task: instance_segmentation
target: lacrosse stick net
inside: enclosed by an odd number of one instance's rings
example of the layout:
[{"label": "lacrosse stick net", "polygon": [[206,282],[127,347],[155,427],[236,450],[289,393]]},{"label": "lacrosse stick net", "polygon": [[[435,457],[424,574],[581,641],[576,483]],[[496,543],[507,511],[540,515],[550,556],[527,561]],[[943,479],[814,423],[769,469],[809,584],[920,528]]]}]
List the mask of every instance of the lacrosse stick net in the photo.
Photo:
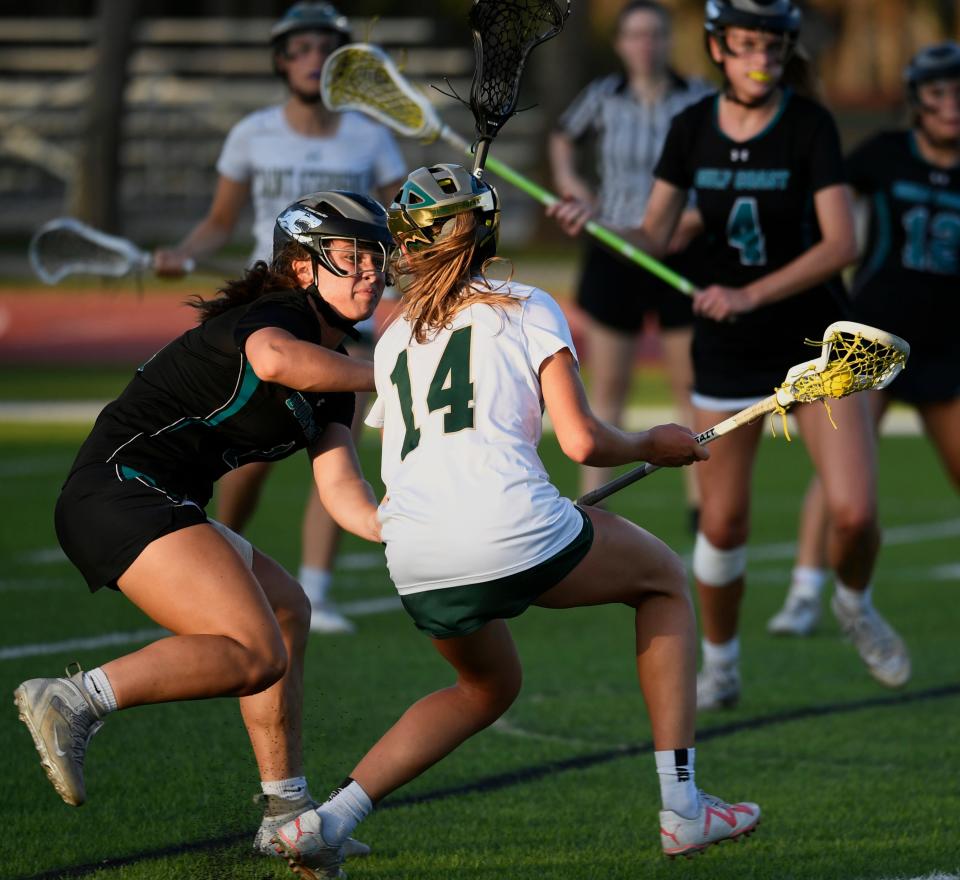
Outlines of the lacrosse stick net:
[{"label": "lacrosse stick net", "polygon": [[561,31],[570,11],[570,0],[474,0],[469,17],[472,28],[476,63],[471,89],[470,106],[476,122],[478,138],[474,168],[475,175],[482,171],[489,146],[505,122],[515,113],[523,71],[530,52],[538,45],[554,37]]},{"label": "lacrosse stick net", "polygon": [[441,133],[441,125],[425,96],[416,92],[402,76],[389,56],[379,47],[369,44],[349,44],[333,52],[324,66],[321,81],[321,94],[324,104],[333,111],[353,110],[366,113],[404,136],[432,140]]},{"label": "lacrosse stick net", "polygon": [[28,253],[31,265],[38,277],[46,284],[55,284],[70,274],[87,274],[103,276],[120,277],[135,271],[139,272],[149,268],[151,260],[149,255],[127,240],[106,234],[72,218],[60,218],[49,222],[36,231],[30,242]]},{"label": "lacrosse stick net", "polygon": [[[910,352],[910,345],[899,337],[870,326],[848,321],[838,321],[826,328],[823,341],[807,343],[821,346],[821,356],[816,360],[796,365],[789,370],[784,381],[772,395],[722,421],[696,437],[698,443],[705,444],[772,412],[783,417],[786,437],[786,413],[794,404],[838,399],[860,391],[881,389],[889,385],[905,366]],[[593,505],[660,468],[656,465],[646,463],[582,496],[577,503]]]},{"label": "lacrosse stick net", "polygon": [[903,367],[909,354],[909,345],[898,337],[854,322],[837,322],[829,327],[827,337],[821,341],[807,341],[811,345],[821,347],[821,360],[809,365],[795,377],[788,377],[784,384],[790,386],[792,396],[800,403],[827,398],[840,398],[859,391],[886,387]]}]

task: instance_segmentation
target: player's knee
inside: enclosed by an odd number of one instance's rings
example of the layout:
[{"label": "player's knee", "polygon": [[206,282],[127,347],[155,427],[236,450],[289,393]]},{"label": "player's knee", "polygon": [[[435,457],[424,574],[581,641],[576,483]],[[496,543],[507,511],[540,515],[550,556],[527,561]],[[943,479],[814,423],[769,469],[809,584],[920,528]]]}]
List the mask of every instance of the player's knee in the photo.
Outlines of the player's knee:
[{"label": "player's knee", "polygon": [[460,688],[475,706],[478,712],[484,719],[484,724],[490,724],[506,712],[515,701],[519,694],[522,686],[522,673],[520,667],[516,666],[500,670],[494,675],[485,678],[481,681],[459,682]]},{"label": "player's knee", "polygon": [[242,685],[242,695],[252,695],[267,689],[280,680],[286,673],[288,666],[288,654],[278,632],[277,638],[271,640],[266,644],[253,648],[248,648],[248,659]]},{"label": "player's knee", "polygon": [[715,544],[702,532],[698,532],[693,557],[693,572],[698,581],[708,586],[721,587],[729,585],[740,579],[746,572],[746,547],[744,543],[727,547],[720,547]]},{"label": "player's knee", "polygon": [[868,500],[849,499],[832,509],[830,515],[833,528],[846,540],[873,539],[878,529],[875,508]]},{"label": "player's knee", "polygon": [[296,640],[304,639],[310,632],[311,604],[303,589],[295,579],[284,572],[286,579],[282,593],[282,598],[274,611],[282,631],[291,635]]}]

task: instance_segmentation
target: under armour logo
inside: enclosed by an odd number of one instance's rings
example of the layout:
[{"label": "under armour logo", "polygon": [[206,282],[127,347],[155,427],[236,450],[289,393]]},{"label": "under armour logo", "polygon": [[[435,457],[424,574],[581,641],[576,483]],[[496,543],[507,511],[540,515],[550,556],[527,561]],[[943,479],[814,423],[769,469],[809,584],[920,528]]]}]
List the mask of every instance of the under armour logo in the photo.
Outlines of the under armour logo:
[{"label": "under armour logo", "polygon": [[745,148],[733,148],[730,152],[730,158],[732,162],[745,162],[749,160],[749,149]]},{"label": "under armour logo", "polygon": [[950,182],[950,176],[942,171],[931,171],[930,176],[930,181],[933,185],[942,186],[948,186]]}]

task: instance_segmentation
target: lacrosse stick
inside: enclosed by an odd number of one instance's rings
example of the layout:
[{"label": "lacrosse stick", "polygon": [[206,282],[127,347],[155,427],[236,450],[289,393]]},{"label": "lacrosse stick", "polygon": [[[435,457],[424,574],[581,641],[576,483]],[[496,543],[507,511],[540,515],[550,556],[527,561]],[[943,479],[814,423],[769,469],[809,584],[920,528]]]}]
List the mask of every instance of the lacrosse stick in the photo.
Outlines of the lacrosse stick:
[{"label": "lacrosse stick", "polygon": [[508,119],[515,114],[522,75],[529,54],[535,47],[559,34],[570,12],[570,0],[474,0],[469,16],[476,60],[469,105],[474,115],[477,137],[473,175],[479,177],[482,173],[490,145]]},{"label": "lacrosse stick", "polygon": [[[73,274],[121,277],[133,272],[142,273],[152,267],[152,256],[128,240],[99,231],[73,218],[59,218],[50,221],[37,230],[30,242],[28,252],[30,263],[35,273],[44,283],[52,285]],[[194,260],[187,260],[184,266],[186,272],[192,272],[195,267]]]},{"label": "lacrosse stick", "polygon": [[[787,411],[795,404],[841,398],[860,391],[885,388],[905,366],[911,348],[906,341],[890,333],[856,322],[838,321],[827,327],[822,343],[809,343],[822,346],[818,360],[797,364],[789,370],[784,381],[774,394],[724,420],[696,437],[697,443],[706,444],[769,413],[775,413],[785,418]],[[578,498],[577,504],[592,505],[661,468],[645,462],[631,471]]]},{"label": "lacrosse stick", "polygon": [[[324,104],[332,111],[358,111],[370,116],[402,136],[429,141],[439,138],[458,150],[470,155],[472,150],[468,142],[440,119],[434,107],[398,70],[390,57],[380,48],[371,44],[349,44],[333,52],[324,65],[321,81],[321,93]],[[682,293],[692,296],[697,288],[690,281],[593,220],[584,227],[589,234],[623,257],[639,265]],[[558,197],[492,156],[488,155],[485,167],[545,206],[550,206],[559,201]]]}]

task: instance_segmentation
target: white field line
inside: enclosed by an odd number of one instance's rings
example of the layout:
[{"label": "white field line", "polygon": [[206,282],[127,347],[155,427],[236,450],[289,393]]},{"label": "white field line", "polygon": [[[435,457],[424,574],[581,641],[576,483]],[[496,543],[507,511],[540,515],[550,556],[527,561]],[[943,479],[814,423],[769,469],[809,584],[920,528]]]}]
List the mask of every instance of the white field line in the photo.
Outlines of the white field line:
[{"label": "white field line", "polygon": [[[72,639],[60,642],[31,644],[0,648],[0,660],[99,648],[103,646],[151,641],[167,633],[163,629],[142,629],[128,632],[117,632],[86,638]],[[885,532],[884,544],[908,544],[960,535],[960,519],[939,522],[893,527]],[[341,609],[346,615],[357,617],[397,611],[403,608],[398,596],[387,596],[341,604]],[[794,551],[794,543],[766,544],[751,549],[750,557],[755,561],[759,559],[774,560],[791,558]],[[933,576],[949,580],[960,566],[940,565],[931,570]],[[0,591],[28,585],[26,580],[9,582],[0,581]],[[371,562],[378,554],[357,554],[354,562],[358,568],[361,557]],[[60,585],[59,580],[50,583]]]},{"label": "white field line", "polygon": [[889,878],[880,878],[880,880],[960,880],[960,874],[954,873],[947,874],[947,873],[936,872],[931,874],[910,878],[903,877]]},{"label": "white field line", "polygon": [[[91,424],[108,401],[0,401],[0,422]],[[625,414],[625,427],[629,430],[642,430],[658,424],[676,421],[676,411],[670,406],[631,406]],[[883,435],[920,435],[921,425],[914,409],[895,407],[887,414],[882,427]],[[544,419],[544,430],[551,430],[548,418]],[[778,437],[780,434],[780,419],[776,416]],[[790,419],[791,432],[795,432],[796,424]]]},{"label": "white field line", "polygon": [[[960,536],[960,518],[931,523],[894,526],[882,530],[882,543],[884,547],[918,543],[925,541]],[[748,548],[748,560],[752,562],[786,559],[792,558],[796,551],[796,542],[778,542]]]},{"label": "white field line", "polygon": [[[114,632],[92,637],[70,639],[58,642],[30,644],[0,648],[0,661],[29,657],[95,649],[108,646],[151,642],[171,634],[167,630],[158,628],[121,632]],[[399,597],[392,596],[341,604],[340,609],[346,614],[353,617],[396,611],[402,608]]]},{"label": "white field line", "polygon": [[31,644],[0,648],[0,660],[17,659],[25,657],[54,654],[77,650],[88,650],[110,645],[120,645],[141,642],[150,642],[169,634],[167,630],[155,628],[124,632],[115,632],[93,637],[71,639],[59,642]]}]

